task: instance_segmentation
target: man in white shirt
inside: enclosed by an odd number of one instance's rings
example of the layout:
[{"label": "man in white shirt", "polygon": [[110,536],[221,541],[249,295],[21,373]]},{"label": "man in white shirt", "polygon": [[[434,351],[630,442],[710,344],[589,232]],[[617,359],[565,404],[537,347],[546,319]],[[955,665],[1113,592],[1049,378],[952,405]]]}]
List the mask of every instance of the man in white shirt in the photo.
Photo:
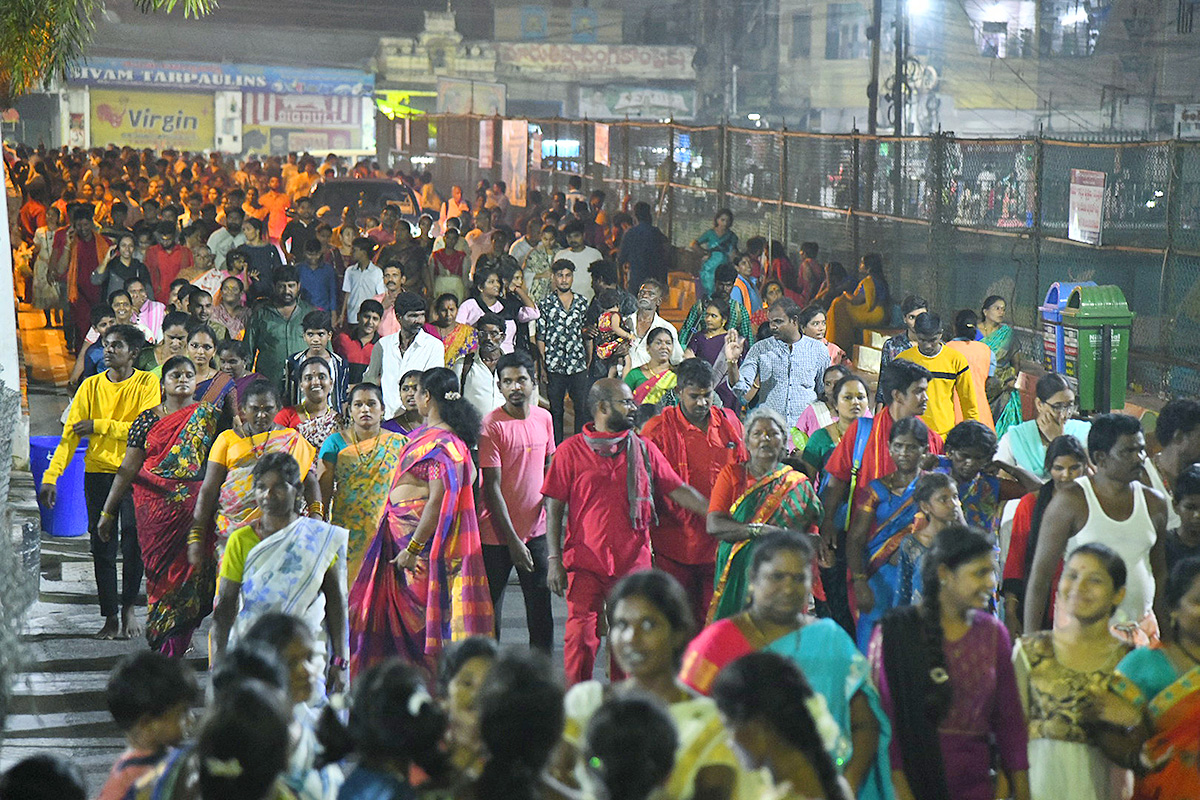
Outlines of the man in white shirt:
[{"label": "man in white shirt", "polygon": [[464,239],[469,248],[467,274],[468,280],[473,279],[474,267],[480,256],[492,251],[492,213],[490,209],[485,208],[480,210],[476,216],[476,222],[475,227],[464,235]]},{"label": "man in white shirt", "polygon": [[464,397],[483,416],[504,404],[504,399],[494,372],[496,364],[503,353],[501,347],[505,334],[504,319],[493,313],[485,313],[475,324],[478,342],[478,351],[469,353],[457,362],[453,368],[458,373]]},{"label": "man in white shirt", "polygon": [[400,394],[400,382],[403,375],[411,370],[424,370],[444,366],[445,352],[443,343],[435,337],[424,331],[426,309],[424,300],[414,293],[402,292],[396,298],[393,308],[401,329],[397,333],[381,338],[372,349],[371,359],[364,376],[365,381],[377,383],[384,389],[385,418],[392,418],[401,405]]},{"label": "man in white shirt", "polygon": [[357,324],[359,307],[364,300],[385,293],[387,288],[384,282],[382,270],[371,261],[375,248],[374,241],[361,236],[352,243],[351,254],[352,263],[346,270],[342,287],[344,294],[339,318],[350,324]]},{"label": "man in white shirt", "polygon": [[508,252],[516,261],[518,265],[524,265],[526,256],[539,244],[543,224],[539,218],[533,217],[528,220],[523,236],[513,243]]},{"label": "man in white shirt", "polygon": [[452,185],[451,198],[443,203],[439,220],[439,232],[444,233],[447,221],[453,218],[462,218],[470,213],[470,204],[464,200],[462,186]]},{"label": "man in white shirt", "polygon": [[594,262],[603,260],[603,255],[595,248],[584,244],[585,222],[576,220],[564,226],[563,231],[568,247],[555,253],[554,261],[567,260],[575,264],[574,279],[572,291],[582,296],[590,302],[594,294],[588,269]]},{"label": "man in white shirt", "polygon": [[221,269],[225,269],[227,265],[227,256],[229,252],[246,243],[242,228],[245,216],[244,211],[240,206],[228,206],[225,210],[225,227],[216,230],[208,237],[207,244],[214,257],[214,263]]},{"label": "man in white shirt", "polygon": [[683,358],[683,351],[678,339],[678,333],[674,326],[659,315],[658,311],[665,293],[665,288],[658,280],[651,278],[645,280],[639,288],[637,295],[637,311],[625,320],[625,328],[633,334],[627,359],[625,372],[649,362],[649,355],[646,340],[650,332],[658,328],[664,328],[671,334],[672,340],[671,364],[678,364]]}]

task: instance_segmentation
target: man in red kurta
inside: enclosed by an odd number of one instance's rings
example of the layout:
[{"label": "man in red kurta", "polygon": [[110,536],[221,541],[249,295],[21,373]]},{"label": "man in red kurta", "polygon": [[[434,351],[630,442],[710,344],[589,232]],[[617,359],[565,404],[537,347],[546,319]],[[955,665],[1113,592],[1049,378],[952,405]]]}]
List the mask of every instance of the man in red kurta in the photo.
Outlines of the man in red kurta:
[{"label": "man in red kurta", "polygon": [[627,385],[615,379],[601,379],[593,385],[588,398],[593,420],[582,432],[565,440],[556,452],[542,487],[546,508],[549,587],[557,594],[566,597],[568,609],[564,645],[565,675],[569,685],[591,679],[599,640],[599,625],[607,594],[621,577],[651,566],[650,530],[656,519],[656,507],[667,497],[686,510],[703,517],[707,512],[707,502],[696,490],[684,483],[656,446],[632,432],[637,406]]},{"label": "man in red kurta", "polygon": [[[851,509],[863,501],[872,481],[894,471],[896,467],[889,453],[889,441],[892,428],[898,419],[925,414],[928,401],[927,393],[931,372],[912,361],[897,359],[886,365],[880,378],[880,389],[887,403],[873,419],[860,418],[851,423],[826,463],[827,483],[820,496],[825,510],[820,532],[825,550],[838,549],[833,568],[820,570],[831,616],[850,631],[854,631],[853,610],[850,604],[844,541],[847,524],[847,498]],[[871,425],[856,471],[855,448],[860,425]],[[942,436],[929,429],[929,453],[941,455],[944,447]],[[853,482],[853,497],[850,491]]]},{"label": "man in red kurta", "polygon": [[62,276],[67,289],[72,324],[67,326],[68,345],[75,349],[82,347],[87,332],[91,325],[91,308],[102,301],[99,287],[92,282],[91,277],[111,247],[110,241],[96,231],[93,218],[94,208],[89,204],[79,204],[72,207],[70,226],[61,229],[55,234],[52,250],[52,266],[54,274]]},{"label": "man in red kurta", "polygon": [[189,248],[179,244],[174,223],[162,222],[155,227],[155,236],[157,243],[148,248],[145,261],[153,282],[154,300],[167,304],[170,292],[170,285],[178,276],[182,269],[193,267],[194,261],[192,252]]},{"label": "man in red kurta", "polygon": [[[716,477],[726,465],[745,461],[748,457],[743,440],[743,427],[731,409],[711,407],[715,380],[711,366],[700,358],[690,358],[680,363],[676,369],[679,406],[667,408],[644,425],[642,436],[657,445],[681,478],[707,498],[711,496]],[[667,499],[659,516],[659,523],[650,530],[655,566],[676,578],[684,586],[697,624],[705,619],[713,591],[718,540],[707,533],[705,517],[694,515]]]}]

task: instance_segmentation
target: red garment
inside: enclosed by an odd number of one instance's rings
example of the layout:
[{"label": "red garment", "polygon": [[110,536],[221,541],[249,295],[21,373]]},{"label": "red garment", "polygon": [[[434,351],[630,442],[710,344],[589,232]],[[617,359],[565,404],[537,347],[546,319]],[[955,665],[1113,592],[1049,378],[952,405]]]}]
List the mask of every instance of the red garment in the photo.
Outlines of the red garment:
[{"label": "red garment", "polygon": [[[567,573],[568,583],[566,594],[568,613],[564,628],[564,673],[568,687],[592,679],[596,655],[599,645],[599,626],[601,615],[605,610],[606,599],[622,575],[604,576],[585,571],[573,570]],[[618,666],[613,655],[613,649],[609,646],[609,679],[613,683],[623,680],[625,676]],[[651,567],[648,549],[643,558],[630,567],[629,573]]]},{"label": "red garment", "polygon": [[267,221],[268,235],[271,243],[278,244],[283,231],[289,220],[287,212],[291,204],[290,198],[282,192],[268,191],[260,197],[260,204],[267,212]]},{"label": "red garment", "polygon": [[1003,579],[1026,580],[1025,567],[1027,544],[1031,530],[1033,514],[1038,495],[1036,491],[1028,494],[1021,498],[1014,513],[1011,536],[1003,572]]},{"label": "red garment", "polygon": [[378,340],[378,336],[373,337],[372,341],[364,345],[361,341],[345,331],[340,331],[334,336],[333,343],[334,352],[341,356],[350,364],[369,365],[373,347]]},{"label": "red garment", "polygon": [[668,573],[678,581],[685,591],[694,619],[701,623],[706,617],[714,591],[715,576],[715,560],[706,564],[687,564],[676,561],[656,550],[654,554],[654,567]]},{"label": "red garment", "polygon": [[21,237],[25,242],[32,242],[38,228],[46,226],[46,206],[37,200],[30,198],[21,208],[19,214],[19,225]]},{"label": "red garment", "polygon": [[[705,497],[710,497],[718,475],[726,465],[745,461],[748,457],[743,441],[742,425],[730,409],[713,408],[706,431],[688,422],[679,407],[669,407],[643,427],[642,437],[656,444],[684,482],[694,487]],[[707,534],[705,518],[680,507],[668,498],[659,510],[659,524],[652,529],[651,535],[654,551],[682,564],[699,565],[715,563],[718,541]]]},{"label": "red garment", "polygon": [[[98,232],[92,234],[96,243],[91,246],[77,246],[75,286],[76,296],[71,305],[73,322],[78,333],[78,340],[82,342],[91,326],[90,319],[91,309],[101,301],[100,287],[92,283],[91,277],[99,265],[102,254],[109,246],[109,241]],[[70,257],[67,233],[72,228],[62,228],[55,233],[52,250],[52,259],[63,258],[64,280],[70,277],[68,262]]]},{"label": "red garment", "polygon": [[396,240],[395,235],[385,230],[380,225],[370,229],[366,233],[366,237],[378,245],[383,246],[394,244]]},{"label": "red garment", "polygon": [[169,296],[170,285],[184,268],[190,268],[195,264],[190,248],[178,244],[168,252],[159,244],[154,244],[146,252],[145,263],[150,272],[154,290],[154,300],[166,304]]},{"label": "red garment", "polygon": [[[542,495],[568,503],[568,518],[563,544],[564,567],[569,571],[584,570],[599,576],[621,577],[650,562],[649,530],[633,530],[626,491],[627,471],[625,452],[612,457],[597,455],[586,442],[583,434],[576,434],[563,442],[556,453],[542,487]],[[655,444],[647,442],[654,482],[656,506],[662,508],[662,499],[684,483]],[[597,435],[591,422],[587,424],[585,434]]]},{"label": "red garment", "polygon": [[797,291],[802,299],[801,304],[806,305],[812,300],[824,280],[823,270],[815,259],[805,258],[801,263],[797,279]]},{"label": "red garment", "polygon": [[[894,424],[889,405],[874,417],[858,474],[853,501],[855,508],[865,499],[870,482],[896,470],[888,448],[890,433]],[[849,485],[851,477],[854,445],[860,420],[855,420],[848,428],[826,463],[825,472]],[[929,453],[942,455],[944,445],[942,437],[930,428],[929,433]]]},{"label": "red garment", "polygon": [[463,267],[466,256],[462,251],[443,248],[432,253],[431,258],[433,262],[435,276],[441,274],[463,277]]}]

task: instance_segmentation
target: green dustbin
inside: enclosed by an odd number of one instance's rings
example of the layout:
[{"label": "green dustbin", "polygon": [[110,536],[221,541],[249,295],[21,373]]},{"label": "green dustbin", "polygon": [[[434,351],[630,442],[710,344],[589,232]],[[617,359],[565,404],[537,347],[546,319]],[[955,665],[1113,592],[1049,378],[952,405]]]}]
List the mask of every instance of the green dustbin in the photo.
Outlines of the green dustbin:
[{"label": "green dustbin", "polygon": [[1076,388],[1078,403],[1081,411],[1091,413],[1106,413],[1124,408],[1125,403],[1132,316],[1120,287],[1111,285],[1093,286],[1080,285],[1072,289],[1062,314],[1065,363],[1064,375]]}]

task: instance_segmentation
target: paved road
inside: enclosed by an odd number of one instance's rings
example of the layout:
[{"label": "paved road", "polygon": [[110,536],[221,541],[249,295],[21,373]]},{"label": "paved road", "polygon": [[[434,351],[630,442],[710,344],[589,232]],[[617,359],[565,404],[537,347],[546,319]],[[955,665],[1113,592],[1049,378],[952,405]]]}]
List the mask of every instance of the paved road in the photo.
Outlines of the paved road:
[{"label": "paved road", "polygon": [[[42,534],[39,597],[30,610],[22,639],[24,666],[15,680],[0,755],[1,769],[35,752],[50,750],[72,759],[86,772],[90,794],[97,793],[110,766],[123,747],[123,740],[105,708],[103,690],[110,669],[126,654],[146,647],[145,641],[99,641],[90,637],[101,626],[86,538],[57,538]],[[19,314],[20,333],[27,366],[32,436],[61,434],[59,419],[68,399],[65,384],[70,365],[61,332],[42,329],[41,315],[23,308]],[[506,590],[502,621],[502,643],[526,644],[524,605],[514,578]],[[14,474],[13,493],[17,524],[37,520],[35,491],[28,473]],[[205,622],[196,638],[197,652],[189,660],[204,679],[207,661],[203,653],[209,623]],[[565,603],[554,597],[557,642],[561,643]],[[561,644],[556,647],[555,662],[561,665]]]}]

